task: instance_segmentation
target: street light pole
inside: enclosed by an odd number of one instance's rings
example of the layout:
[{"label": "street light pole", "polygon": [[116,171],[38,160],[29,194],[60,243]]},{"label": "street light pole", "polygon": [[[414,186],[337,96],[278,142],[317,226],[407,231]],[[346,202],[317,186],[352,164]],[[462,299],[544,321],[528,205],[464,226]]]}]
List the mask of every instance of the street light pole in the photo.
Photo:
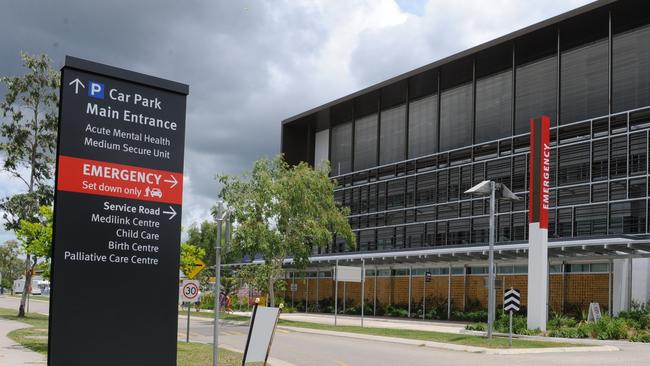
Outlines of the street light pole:
[{"label": "street light pole", "polygon": [[487,332],[488,338],[492,338],[493,328],[495,317],[495,281],[494,248],[496,233],[495,217],[496,215],[496,203],[497,199],[504,199],[514,201],[518,201],[520,198],[510,191],[504,184],[495,182],[490,180],[485,180],[464,192],[466,194],[470,194],[484,197],[489,196],[490,203],[489,222],[489,250],[488,289],[488,323]]},{"label": "street light pole", "polygon": [[219,343],[218,339],[219,333],[219,324],[220,302],[220,283],[221,247],[222,225],[222,221],[221,216],[222,205],[219,201],[216,218],[217,228],[217,235],[215,247],[215,272],[214,299],[215,303],[214,310],[213,344],[213,365],[218,366],[218,358],[219,352],[218,347]]},{"label": "street light pole", "polygon": [[489,259],[488,282],[489,282],[488,289],[488,327],[487,332],[488,338],[492,338],[492,336],[495,314],[494,266],[494,253],[495,231],[495,217],[496,195],[496,184],[494,181],[490,181],[490,204],[489,227]]},{"label": "street light pole", "polygon": [[[220,281],[221,253],[222,227],[224,218],[228,223],[230,211],[224,208],[223,202],[219,201],[217,204],[217,209],[215,217],[217,228],[216,227],[217,234],[215,246],[215,274],[214,297],[215,304],[214,311],[213,343],[213,366],[218,366],[218,358],[219,352],[218,348],[219,340],[219,325],[220,303]],[[227,226],[226,231],[226,235],[229,236],[231,229],[230,231]]]}]

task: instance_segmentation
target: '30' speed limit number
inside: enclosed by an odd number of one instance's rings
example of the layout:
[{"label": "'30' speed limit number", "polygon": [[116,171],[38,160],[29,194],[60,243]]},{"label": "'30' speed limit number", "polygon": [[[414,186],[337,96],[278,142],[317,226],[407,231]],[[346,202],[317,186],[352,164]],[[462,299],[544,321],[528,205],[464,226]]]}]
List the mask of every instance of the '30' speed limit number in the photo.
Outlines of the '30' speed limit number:
[{"label": "'30' speed limit number", "polygon": [[199,281],[197,280],[183,280],[181,285],[180,292],[181,301],[184,302],[194,303],[199,301],[199,296],[200,292]]}]

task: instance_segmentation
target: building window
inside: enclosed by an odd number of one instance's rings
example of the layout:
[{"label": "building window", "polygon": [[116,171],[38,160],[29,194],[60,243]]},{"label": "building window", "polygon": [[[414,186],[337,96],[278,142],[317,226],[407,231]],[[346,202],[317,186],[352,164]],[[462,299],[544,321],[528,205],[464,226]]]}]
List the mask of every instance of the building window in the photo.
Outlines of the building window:
[{"label": "building window", "polygon": [[409,116],[408,127],[409,131],[408,148],[408,157],[411,158],[422,156],[437,152],[438,116],[438,98],[436,94],[409,103]]},{"label": "building window", "polygon": [[639,198],[646,197],[646,181],[647,181],[645,177],[641,178],[629,179],[629,187],[628,192],[629,198]]},{"label": "building window", "polygon": [[551,117],[552,125],[556,124],[557,102],[557,57],[553,56],[542,60],[530,63],[517,67],[516,72],[516,97],[515,134],[530,133],[530,119],[546,115]]},{"label": "building window", "polygon": [[628,156],[627,145],[627,136],[619,136],[617,137],[611,138],[610,153],[610,178],[624,177],[627,176],[627,160]]},{"label": "building window", "polygon": [[604,202],[608,200],[608,194],[609,192],[608,187],[608,183],[600,183],[596,184],[592,184],[592,202]]},{"label": "building window", "polygon": [[354,170],[360,170],[370,168],[377,165],[377,115],[373,114],[362,118],[355,121],[354,163]]},{"label": "building window", "polygon": [[576,186],[558,189],[557,191],[557,196],[558,202],[557,206],[565,206],[586,203],[590,202],[590,189],[589,185],[584,185],[580,186]]},{"label": "building window", "polygon": [[436,173],[432,173],[428,174],[425,174],[418,176],[417,183],[417,188],[416,205],[418,206],[437,202],[436,201]]},{"label": "building window", "polygon": [[564,147],[560,147],[559,152],[558,181],[557,179],[559,185],[563,185],[572,184],[589,181],[590,173],[590,143],[583,143]]},{"label": "building window", "polygon": [[582,236],[605,235],[607,234],[607,205],[595,205],[591,206],[576,207],[575,211],[575,236]]},{"label": "building window", "polygon": [[425,230],[424,225],[411,225],[406,227],[406,233],[407,247],[414,248],[420,247],[424,246],[424,236]]},{"label": "building window", "polygon": [[387,110],[381,112],[380,137],[380,165],[404,160],[406,155],[406,107],[404,105]]},{"label": "building window", "polygon": [[609,234],[642,233],[646,231],[646,200],[638,200],[636,201],[614,203],[610,204],[610,219]]},{"label": "building window", "polygon": [[610,184],[610,200],[623,200],[627,198],[627,181],[625,180],[619,180],[615,181],[611,181]]},{"label": "building window", "polygon": [[613,96],[612,107],[614,112],[618,112],[626,110],[638,108],[650,105],[650,26],[645,26],[625,33],[614,35],[613,39],[612,82]]},{"label": "building window", "polygon": [[572,215],[572,208],[568,208],[564,209],[557,209],[557,220],[556,235],[559,237],[571,237],[572,235],[573,220]]},{"label": "building window", "polygon": [[349,122],[333,127],[331,131],[331,169],[333,175],[338,175],[348,173],[352,170],[352,122]]},{"label": "building window", "polygon": [[405,188],[406,188],[404,179],[400,179],[387,182],[388,187],[387,198],[387,209],[390,210],[390,209],[403,208],[405,207]]},{"label": "building window", "polygon": [[608,43],[605,39],[563,52],[561,59],[561,88],[560,123],[565,124],[603,115],[608,114]]},{"label": "building window", "polygon": [[440,127],[440,150],[443,151],[471,145],[473,133],[472,88],[472,84],[468,83],[442,92],[441,96]]},{"label": "building window", "polygon": [[629,161],[629,175],[645,174],[647,170],[647,132],[643,132],[637,133],[629,135],[629,148],[630,152]]},{"label": "building window", "polygon": [[384,250],[388,250],[393,249],[394,233],[393,228],[383,228],[377,230],[377,250],[381,251]]},{"label": "building window", "polygon": [[489,243],[489,217],[482,217],[480,218],[476,218],[472,220],[472,234],[471,243]]},{"label": "building window", "polygon": [[475,130],[476,138],[476,143],[494,140],[511,135],[512,131],[512,71],[507,71],[477,80],[476,85],[476,126]]},{"label": "building window", "polygon": [[609,144],[607,139],[592,141],[592,167],[591,172],[593,181],[607,179],[608,175],[609,151]]}]

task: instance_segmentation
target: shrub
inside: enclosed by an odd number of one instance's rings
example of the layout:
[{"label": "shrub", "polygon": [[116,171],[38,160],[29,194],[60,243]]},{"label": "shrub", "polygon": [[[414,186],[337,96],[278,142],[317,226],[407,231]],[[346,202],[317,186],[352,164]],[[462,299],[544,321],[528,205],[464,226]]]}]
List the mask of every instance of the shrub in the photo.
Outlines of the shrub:
[{"label": "shrub", "polygon": [[650,332],[646,331],[642,331],[635,334],[630,338],[630,341],[637,342],[650,343]]},{"label": "shrub", "polygon": [[603,316],[598,322],[590,323],[581,323],[578,327],[578,329],[593,338],[596,338],[601,340],[614,339],[623,339],[627,338],[628,332],[628,325],[625,319],[617,318],[611,318],[608,316]]},{"label": "shrub", "polygon": [[487,329],[487,324],[483,323],[472,323],[465,326],[465,329],[469,330],[480,331],[486,331]]},{"label": "shrub", "polygon": [[408,317],[408,306],[396,304],[390,304],[386,306],[386,315],[396,317]]},{"label": "shrub", "polygon": [[549,331],[548,335],[552,337],[571,338],[585,338],[588,336],[578,328],[572,327],[558,327],[560,328],[553,329]]},{"label": "shrub", "polygon": [[631,310],[627,311],[621,311],[618,317],[626,319],[631,322],[634,327],[638,329],[650,329],[650,300],[644,304],[640,304],[636,302],[632,302]]},{"label": "shrub", "polygon": [[480,310],[478,311],[470,311],[466,312],[458,311],[453,311],[451,315],[452,320],[462,321],[477,322],[487,322],[487,310]]},{"label": "shrub", "polygon": [[[527,318],[522,315],[513,315],[513,333],[523,335],[535,335],[541,332],[538,330],[531,330],[527,329]],[[494,326],[495,331],[502,333],[509,333],[509,316],[497,316]]]},{"label": "shrub", "polygon": [[547,327],[550,329],[557,329],[565,327],[575,327],[578,323],[575,319],[563,314],[555,313],[548,322]]},{"label": "shrub", "polygon": [[215,306],[214,300],[214,296],[213,292],[205,292],[201,295],[200,302],[200,308],[203,309],[214,309],[214,304]]}]

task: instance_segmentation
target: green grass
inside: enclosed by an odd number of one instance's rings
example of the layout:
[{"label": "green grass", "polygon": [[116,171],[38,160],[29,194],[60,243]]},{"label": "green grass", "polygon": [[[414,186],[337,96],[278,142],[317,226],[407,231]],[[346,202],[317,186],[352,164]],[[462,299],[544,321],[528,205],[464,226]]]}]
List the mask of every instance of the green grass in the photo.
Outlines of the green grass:
[{"label": "green grass", "polygon": [[[356,326],[336,326],[324,324],[284,320],[280,320],[279,325],[331,331],[347,332],[352,333],[380,336],[401,338],[425,341],[429,341],[490,348],[508,348],[508,338],[494,337],[491,341],[486,337],[472,335],[447,333],[427,331],[396,329],[372,328]],[[529,340],[513,339],[513,348],[541,348],[578,346],[580,345],[569,343],[563,343]]]},{"label": "green grass", "polygon": [[[42,354],[47,354],[47,343],[48,317],[40,314],[28,314],[23,318],[17,317],[17,310],[12,309],[0,308],[0,318],[23,322],[32,326],[28,328],[18,329],[13,331],[8,334],[9,338],[29,349]],[[212,346],[208,344],[178,342],[177,366],[212,366]],[[241,366],[242,354],[222,349],[220,349],[219,358],[219,365],[226,366]],[[257,363],[252,365],[262,365]]]}]

